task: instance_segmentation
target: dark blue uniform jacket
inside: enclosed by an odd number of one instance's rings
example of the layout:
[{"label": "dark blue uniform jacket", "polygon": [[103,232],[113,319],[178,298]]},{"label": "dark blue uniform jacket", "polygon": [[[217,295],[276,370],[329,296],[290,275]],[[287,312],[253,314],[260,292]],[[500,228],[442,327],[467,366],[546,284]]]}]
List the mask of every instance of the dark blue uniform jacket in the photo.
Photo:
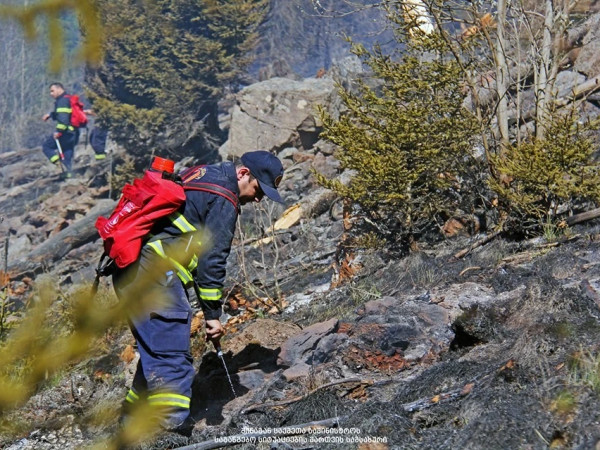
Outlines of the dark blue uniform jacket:
[{"label": "dark blue uniform jacket", "polygon": [[[190,224],[199,230],[204,230],[208,232],[209,242],[203,241],[201,247],[192,247],[191,251],[198,255],[198,265],[193,275],[200,292],[218,290],[218,296],[208,301],[199,296],[200,303],[207,320],[216,319],[220,317],[222,300],[220,292],[224,284],[226,273],[226,261],[230,251],[239,210],[228,200],[221,195],[200,191],[186,190],[186,201],[180,211]],[[186,266],[189,261],[189,246],[185,243],[189,240],[189,233],[184,234],[172,223],[162,223],[162,228],[155,238],[160,239],[167,254]],[[205,166],[206,172],[198,181],[217,184],[233,192],[238,197],[239,193],[235,166],[230,161],[218,164]]]}]

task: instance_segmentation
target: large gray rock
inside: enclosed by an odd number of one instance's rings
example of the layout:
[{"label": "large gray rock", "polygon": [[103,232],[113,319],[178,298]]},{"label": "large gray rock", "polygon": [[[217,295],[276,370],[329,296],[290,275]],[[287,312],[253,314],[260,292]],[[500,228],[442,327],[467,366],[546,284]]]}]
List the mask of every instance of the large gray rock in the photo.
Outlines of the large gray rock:
[{"label": "large gray rock", "polygon": [[10,239],[7,238],[5,241],[5,245],[8,245],[8,260],[11,261],[17,259],[22,256],[26,254],[32,250],[32,245],[30,240],[28,236],[24,234]]},{"label": "large gray rock", "polygon": [[446,309],[438,305],[429,303],[428,298],[414,297],[399,298],[387,296],[380,299],[371,301],[365,304],[359,321],[349,324],[346,330],[351,338],[349,343],[351,351],[345,353],[344,362],[356,371],[366,367],[379,370],[391,366],[396,370],[400,370],[431,355],[436,355],[448,349],[455,336],[449,326],[449,315]]},{"label": "large gray rock", "polygon": [[338,319],[330,319],[330,320],[312,325],[302,331],[289,339],[282,345],[278,360],[278,365],[289,366],[299,363],[311,363],[313,352],[321,339],[330,334],[336,332],[338,324]]},{"label": "large gray rock", "polygon": [[571,95],[574,87],[584,83],[586,81],[586,77],[580,73],[576,72],[572,70],[565,70],[558,73],[555,82],[555,88],[558,93],[558,97],[565,97]]},{"label": "large gray rock", "polygon": [[600,23],[600,16],[594,16],[589,20],[591,21],[590,30],[583,40],[583,44],[575,62],[573,69],[578,73],[582,73],[591,78],[600,74],[600,30],[598,26]]},{"label": "large gray rock", "polygon": [[316,109],[316,105],[330,106],[335,94],[335,87],[332,79],[326,78],[297,81],[281,78],[274,78],[248,86],[238,94],[232,113],[229,140],[218,150],[222,157],[239,156],[245,152],[254,149],[279,150],[289,147],[308,149],[317,141],[321,125]]}]

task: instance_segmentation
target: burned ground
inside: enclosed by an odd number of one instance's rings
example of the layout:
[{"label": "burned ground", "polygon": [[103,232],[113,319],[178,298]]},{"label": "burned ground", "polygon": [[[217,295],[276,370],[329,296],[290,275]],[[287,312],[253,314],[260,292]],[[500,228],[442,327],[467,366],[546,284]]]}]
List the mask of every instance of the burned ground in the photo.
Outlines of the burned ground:
[{"label": "burned ground", "polygon": [[[191,409],[198,422],[191,439],[164,435],[139,448],[173,448],[243,433],[245,429],[280,428],[337,418],[327,429],[358,429],[354,437],[385,439],[387,448],[594,448],[600,437],[600,376],[598,371],[600,323],[600,224],[592,222],[576,227],[560,240],[548,241],[542,237],[520,242],[498,238],[458,259],[453,256],[477,239],[463,236],[425,245],[403,258],[384,250],[339,247],[344,231],[343,221],[324,206],[315,214],[269,236],[269,219],[260,225],[252,212],[241,215],[245,238],[237,240],[228,267],[227,337],[222,342],[236,397],[232,393],[221,362],[199,332],[191,336],[197,371]],[[3,436],[0,446],[12,449],[80,448],[110,438],[117,430],[117,416],[135,365],[132,340],[122,323],[102,335],[100,349],[92,356],[48,378],[26,405],[4,416],[12,431]],[[14,190],[0,197],[0,203],[13,212],[15,205],[36,201],[35,209],[5,220],[16,248],[23,234],[33,235],[23,249],[56,234],[56,223],[74,224],[92,198],[106,196],[106,189],[82,189],[103,173],[101,166],[88,168],[61,190],[45,179],[43,197],[33,198],[30,190]],[[56,307],[67,312],[74,284],[91,282],[99,250],[97,241],[74,249],[63,262],[44,268],[59,284]],[[24,305],[33,281],[25,277],[11,281],[13,305]],[[316,448],[359,448],[360,442],[322,442]],[[282,448],[307,448],[310,444],[290,441],[277,444]],[[299,183],[308,183],[308,166],[295,172]],[[45,223],[39,222],[40,210],[53,216]],[[282,213],[275,209],[264,212],[273,220]],[[237,448],[268,448],[268,444],[246,445]],[[275,243],[260,244],[263,237],[275,237]],[[65,206],[58,195],[74,196]],[[101,285],[102,292],[109,297],[110,285]],[[29,164],[44,164],[41,157]]]},{"label": "burned ground", "polygon": [[[460,246],[448,247],[437,256],[432,253],[413,254],[399,261],[386,261],[386,255],[371,251],[360,254],[361,269],[337,289],[311,294],[309,302],[283,314],[271,315],[268,323],[248,321],[229,337],[231,350],[225,355],[238,398],[234,399],[220,363],[214,352],[207,352],[199,364],[193,409],[201,424],[187,441],[166,436],[139,448],[177,447],[218,437],[240,434],[245,426],[257,429],[287,427],[339,416],[339,427],[360,429],[360,436],[386,438],[389,448],[592,448],[600,437],[598,387],[590,378],[597,376],[598,338],[600,331],[600,312],[595,282],[600,276],[594,227],[577,240],[549,247],[537,246],[521,251],[518,245],[497,241],[462,260],[450,261],[447,256]],[[282,342],[301,328],[295,325],[277,331],[274,323],[309,325],[329,318],[333,313],[340,320],[334,332],[311,347],[308,373],[296,377],[285,375],[286,367],[277,364]],[[75,408],[75,398],[70,409],[44,402],[55,414],[38,414],[37,420],[47,424],[38,433],[65,434],[65,422],[55,426],[57,415],[84,410],[86,402]],[[97,383],[120,385],[117,369],[104,368],[105,378],[81,376],[83,386],[98,396],[116,395]],[[106,435],[110,428],[94,428],[75,417],[74,422],[82,432],[79,443]],[[473,290],[479,297],[455,308],[452,292],[468,295]],[[63,387],[58,386],[41,395],[48,400]],[[318,448],[341,448],[339,443],[320,443]],[[104,365],[111,361],[117,368],[121,363],[106,355]],[[446,323],[437,324],[446,310],[450,311]],[[410,352],[428,340],[423,352]],[[296,292],[306,288],[305,279],[301,279]],[[24,409],[44,404],[37,399]],[[347,379],[347,383],[320,386]],[[255,448],[249,444],[238,448]]]}]

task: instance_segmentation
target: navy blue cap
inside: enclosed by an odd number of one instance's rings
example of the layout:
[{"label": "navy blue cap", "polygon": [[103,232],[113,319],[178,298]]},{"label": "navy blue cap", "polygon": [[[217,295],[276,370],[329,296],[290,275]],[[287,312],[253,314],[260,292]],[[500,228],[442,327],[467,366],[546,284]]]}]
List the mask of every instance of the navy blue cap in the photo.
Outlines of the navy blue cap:
[{"label": "navy blue cap", "polygon": [[267,151],[258,150],[260,151],[247,152],[241,156],[241,160],[244,166],[248,168],[253,176],[258,180],[259,185],[266,196],[275,201],[280,203],[284,203],[277,189],[282,178],[284,170],[281,162],[276,156]]}]

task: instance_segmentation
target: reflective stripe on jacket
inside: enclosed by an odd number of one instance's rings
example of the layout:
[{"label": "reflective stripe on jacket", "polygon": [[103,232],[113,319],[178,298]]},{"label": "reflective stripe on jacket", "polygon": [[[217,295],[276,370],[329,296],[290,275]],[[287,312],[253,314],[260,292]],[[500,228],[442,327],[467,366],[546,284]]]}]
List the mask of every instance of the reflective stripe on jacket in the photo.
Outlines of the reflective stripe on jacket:
[{"label": "reflective stripe on jacket", "polygon": [[55,104],[53,113],[51,113],[51,118],[56,121],[56,131],[61,133],[70,132],[74,132],[75,128],[71,124],[71,116],[72,110],[70,100],[64,93],[55,100]]}]

